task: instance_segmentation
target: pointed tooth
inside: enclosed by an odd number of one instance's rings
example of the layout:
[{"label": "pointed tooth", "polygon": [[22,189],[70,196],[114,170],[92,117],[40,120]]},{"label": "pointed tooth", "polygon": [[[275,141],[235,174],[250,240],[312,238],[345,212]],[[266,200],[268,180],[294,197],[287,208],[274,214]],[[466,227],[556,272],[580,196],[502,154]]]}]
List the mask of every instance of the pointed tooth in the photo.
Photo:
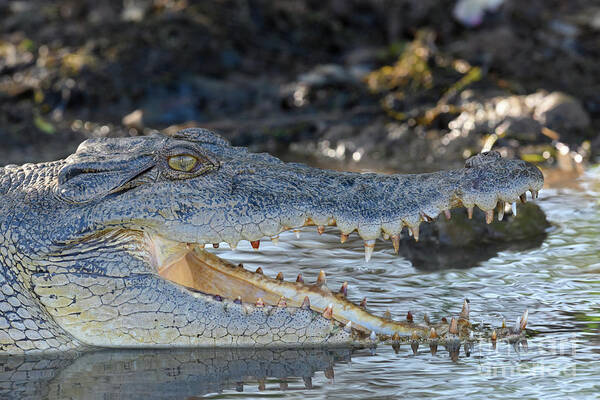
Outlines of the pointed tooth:
[{"label": "pointed tooth", "polygon": [[473,215],[473,207],[468,207],[467,209],[468,215],[468,219],[472,219]]},{"label": "pointed tooth", "polygon": [[231,250],[236,250],[237,246],[237,243],[231,242],[232,243],[228,243],[229,246]]},{"label": "pointed tooth", "polygon": [[503,201],[499,201],[498,208],[498,213],[497,215],[498,221],[502,221],[504,216],[505,203]]},{"label": "pointed tooth", "polygon": [[347,297],[348,283],[349,282],[344,282],[341,287],[340,289],[340,293],[345,297]]},{"label": "pointed tooth", "polygon": [[450,322],[449,330],[448,332],[452,334],[457,335],[458,333],[458,326],[457,321],[453,316]]},{"label": "pointed tooth", "polygon": [[235,300],[234,301],[235,304],[242,304],[242,300],[241,296],[237,296]]},{"label": "pointed tooth", "polygon": [[364,297],[361,302],[359,306],[359,307],[363,309],[363,310],[366,309],[367,303],[367,299],[368,298]]},{"label": "pointed tooth", "polygon": [[281,296],[277,304],[278,307],[287,307],[287,303],[285,299],[282,297]]},{"label": "pointed tooth", "polygon": [[451,219],[451,214],[450,210],[444,210],[444,214],[446,219],[449,220]]},{"label": "pointed tooth", "polygon": [[374,248],[375,244],[375,240],[373,239],[369,240],[365,240],[364,242],[365,256],[365,261],[368,262],[371,258]]},{"label": "pointed tooth", "polygon": [[383,318],[386,319],[390,320],[392,318],[391,313],[389,310],[386,310],[383,315]]},{"label": "pointed tooth", "polygon": [[399,235],[392,235],[391,238],[394,250],[394,253],[397,254],[399,253],[400,237]]},{"label": "pointed tooth", "polygon": [[421,212],[421,217],[423,221],[428,222],[432,222],[434,219],[428,215],[423,212]]},{"label": "pointed tooth", "polygon": [[502,326],[501,325],[502,329],[506,329],[506,321],[503,317]]},{"label": "pointed tooth", "polygon": [[494,216],[494,212],[493,210],[489,210],[487,211],[486,212],[486,222],[487,224],[491,224],[493,222]]},{"label": "pointed tooth", "polygon": [[310,309],[310,300],[308,296],[305,296],[302,303],[301,308],[306,310]]},{"label": "pointed tooth", "polygon": [[392,336],[391,340],[392,339],[394,341],[399,341],[400,339],[399,333],[397,332],[395,332]]},{"label": "pointed tooth", "polygon": [[279,272],[276,277],[276,280],[281,281],[285,280],[284,279],[283,273],[281,272]]},{"label": "pointed tooth", "polygon": [[265,379],[259,379],[258,382],[258,390],[261,391],[265,391],[266,388]]},{"label": "pointed tooth", "polygon": [[513,216],[517,217],[517,206],[516,202],[515,202],[511,204]]},{"label": "pointed tooth", "polygon": [[463,303],[462,309],[460,314],[459,318],[464,319],[468,321],[469,319],[470,307],[470,303],[468,299],[465,299]]},{"label": "pointed tooth", "polygon": [[214,243],[212,244],[213,248],[218,249],[219,247],[219,243]]},{"label": "pointed tooth", "polygon": [[408,311],[406,317],[407,322],[413,323],[414,322],[414,318],[412,313],[410,312],[412,311]]},{"label": "pointed tooth", "polygon": [[255,272],[256,273],[262,275],[264,275],[263,270],[261,267],[258,267]]},{"label": "pointed tooth", "polygon": [[304,281],[303,277],[301,273],[299,273],[296,280],[297,283],[304,283]]},{"label": "pointed tooth", "polygon": [[437,339],[438,337],[437,333],[435,329],[435,328],[432,327],[430,331],[429,338],[432,339]]},{"label": "pointed tooth", "polygon": [[317,226],[317,231],[319,235],[322,235],[325,229],[326,228],[322,225],[318,225],[320,226]]},{"label": "pointed tooth", "polygon": [[323,317],[327,319],[331,319],[333,315],[333,304],[330,303],[325,309],[322,314]]},{"label": "pointed tooth", "polygon": [[258,250],[260,245],[260,240],[250,241],[252,247],[254,250]]},{"label": "pointed tooth", "polygon": [[371,331],[371,333],[369,337],[371,341],[376,341],[377,337],[375,331]]},{"label": "pointed tooth", "polygon": [[345,332],[350,333],[352,332],[352,322],[350,321],[348,321],[345,325],[343,329],[344,329]]},{"label": "pointed tooth", "polygon": [[411,335],[411,340],[413,340],[414,341],[419,339],[419,337],[416,331],[413,331]]},{"label": "pointed tooth", "polygon": [[348,239],[349,235],[347,234],[341,233],[340,238],[340,243],[345,243]]},{"label": "pointed tooth", "polygon": [[497,334],[496,330],[493,330],[492,334],[491,335],[491,341],[496,341],[497,339]]},{"label": "pointed tooth", "polygon": [[537,199],[539,195],[539,192],[536,190],[531,189],[530,191],[531,193],[532,199]]},{"label": "pointed tooth", "polygon": [[324,271],[322,270],[320,270],[319,274],[316,281],[316,285],[321,286],[325,284],[326,282],[326,275]]},{"label": "pointed tooth", "polygon": [[525,310],[520,320],[520,322],[519,327],[520,331],[523,331],[527,328],[526,327],[528,320],[528,310]]},{"label": "pointed tooth", "polygon": [[412,235],[417,243],[419,240],[419,225],[417,225],[415,226],[410,228],[411,233],[412,231]]},{"label": "pointed tooth", "polygon": [[524,193],[519,196],[522,203],[526,203],[527,199],[526,193]]},{"label": "pointed tooth", "polygon": [[279,237],[278,235],[276,236],[271,237],[271,240],[272,242],[276,247],[279,243]]},{"label": "pointed tooth", "polygon": [[264,307],[265,305],[265,304],[262,298],[258,298],[256,301],[255,306],[261,308],[259,307]]},{"label": "pointed tooth", "polygon": [[297,240],[298,239],[300,238],[300,232],[302,232],[298,229],[294,229],[293,231]]}]

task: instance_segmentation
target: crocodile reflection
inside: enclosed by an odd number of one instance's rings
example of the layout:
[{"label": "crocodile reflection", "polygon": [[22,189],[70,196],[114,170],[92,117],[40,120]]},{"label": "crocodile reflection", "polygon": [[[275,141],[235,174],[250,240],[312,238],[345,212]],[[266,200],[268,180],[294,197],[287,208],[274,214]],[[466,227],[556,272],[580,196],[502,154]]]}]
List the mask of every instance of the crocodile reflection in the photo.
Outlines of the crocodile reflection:
[{"label": "crocodile reflection", "polygon": [[[7,356],[0,357],[0,399],[93,399],[148,399],[185,398],[229,391],[269,392],[285,390],[313,390],[313,379],[334,379],[334,366],[340,367],[351,361],[351,356],[365,355],[366,349],[358,351],[346,348],[322,349],[236,349],[122,350],[105,350],[81,354],[70,352],[51,355]],[[421,347],[403,345],[394,349],[401,353],[421,356],[424,351],[438,357],[449,357],[455,361],[460,357],[470,356],[473,344],[463,347],[458,341],[455,346]]]}]

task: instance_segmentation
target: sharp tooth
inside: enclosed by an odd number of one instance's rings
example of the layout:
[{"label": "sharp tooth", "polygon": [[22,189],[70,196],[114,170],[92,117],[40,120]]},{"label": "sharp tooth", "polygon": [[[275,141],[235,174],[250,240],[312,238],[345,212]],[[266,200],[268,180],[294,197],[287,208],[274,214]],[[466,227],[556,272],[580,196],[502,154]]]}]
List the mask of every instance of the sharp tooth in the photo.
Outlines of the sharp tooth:
[{"label": "sharp tooth", "polygon": [[398,341],[400,340],[400,336],[399,336],[398,332],[396,332],[393,334],[391,339],[394,341]]},{"label": "sharp tooth", "polygon": [[487,224],[491,224],[493,222],[494,216],[494,212],[493,210],[489,210],[487,211],[486,212],[486,222]]},{"label": "sharp tooth", "polygon": [[340,238],[340,243],[342,243],[342,244],[346,242],[349,236],[349,235],[341,233]]},{"label": "sharp tooth", "polygon": [[434,219],[428,215],[423,212],[421,212],[421,216],[423,221],[430,222],[432,222]]},{"label": "sharp tooth", "polygon": [[303,277],[301,273],[299,273],[296,280],[297,283],[304,283],[304,281]]},{"label": "sharp tooth", "polygon": [[301,238],[300,237],[300,232],[302,232],[298,229],[294,229],[293,231],[297,239]]},{"label": "sharp tooth", "polygon": [[523,331],[527,328],[526,327],[528,320],[528,310],[525,310],[520,320],[520,324],[519,327],[521,331]]},{"label": "sharp tooth", "polygon": [[326,282],[326,275],[324,271],[322,270],[320,270],[319,274],[316,281],[316,285],[321,286],[325,284]]},{"label": "sharp tooth", "polygon": [[453,317],[451,318],[449,329],[449,333],[456,335],[458,334],[458,327],[457,320]]},{"label": "sharp tooth", "polygon": [[450,210],[444,210],[444,214],[447,220],[450,220],[451,218],[451,214]]},{"label": "sharp tooth", "polygon": [[467,209],[468,215],[468,219],[472,219],[473,215],[473,207],[468,207]]},{"label": "sharp tooth", "polygon": [[352,329],[352,322],[350,321],[348,321],[346,325],[345,325],[343,329],[344,329],[345,332],[350,333],[351,333]]},{"label": "sharp tooth", "polygon": [[513,216],[517,217],[517,206],[516,202],[515,202],[511,204]]},{"label": "sharp tooth", "polygon": [[376,341],[377,337],[375,331],[371,331],[371,333],[369,337],[371,341]]},{"label": "sharp tooth", "polygon": [[419,240],[419,225],[415,226],[410,228],[411,233],[412,231],[412,235],[417,243]]},{"label": "sharp tooth", "polygon": [[286,300],[282,297],[281,296],[277,304],[278,307],[286,307],[287,305]]},{"label": "sharp tooth", "polygon": [[491,339],[492,341],[496,341],[497,339],[497,334],[496,330],[493,330],[493,331],[491,335]]},{"label": "sharp tooth", "polygon": [[230,248],[230,249],[235,250],[237,247],[237,243],[228,243],[228,244]]},{"label": "sharp tooth", "polygon": [[413,354],[417,354],[419,345],[418,340],[418,336],[415,330],[412,334],[411,337],[412,342],[411,344],[411,348],[413,352]]},{"label": "sharp tooth", "polygon": [[256,307],[264,307],[265,305],[265,304],[262,298],[258,298],[256,301]]},{"label": "sharp tooth", "polygon": [[347,297],[348,282],[344,282],[341,287],[340,289],[340,293],[345,297]]},{"label": "sharp tooth", "polygon": [[470,303],[468,299],[465,299],[463,303],[462,309],[459,317],[466,320],[469,320],[470,307]]},{"label": "sharp tooth", "polygon": [[412,315],[411,311],[408,311],[407,314],[406,319],[408,322],[413,323],[414,319],[413,315]]},{"label": "sharp tooth", "polygon": [[271,240],[273,244],[277,246],[279,242],[279,237],[278,235],[276,236],[271,237]]},{"label": "sharp tooth", "polygon": [[526,201],[527,198],[526,193],[524,193],[520,195],[520,199],[522,203],[526,203],[527,199]]},{"label": "sharp tooth", "polygon": [[364,310],[366,309],[367,303],[367,299],[368,298],[364,297],[361,302],[359,306],[361,308]]},{"label": "sharp tooth", "polygon": [[532,190],[534,189],[530,190],[532,198],[533,199],[537,199],[539,194],[537,190]]},{"label": "sharp tooth", "polygon": [[258,250],[260,245],[260,240],[250,241],[252,247],[254,250]]},{"label": "sharp tooth", "polygon": [[323,233],[325,229],[326,228],[322,225],[320,225],[317,227],[317,231],[319,235],[323,234]]},{"label": "sharp tooth", "polygon": [[430,339],[434,339],[438,338],[437,332],[436,332],[435,328],[432,327],[430,331],[429,339],[430,337]]},{"label": "sharp tooth", "polygon": [[212,244],[213,248],[217,249],[218,247],[219,249],[219,243],[214,243]]},{"label": "sharp tooth", "polygon": [[504,216],[505,203],[503,201],[499,201],[498,208],[498,221],[502,221]]},{"label": "sharp tooth", "polygon": [[502,326],[501,325],[502,329],[506,329],[506,321],[503,317]]},{"label": "sharp tooth", "polygon": [[238,296],[234,301],[234,303],[238,304],[242,304],[242,300],[241,296]]},{"label": "sharp tooth", "polygon": [[373,239],[371,240],[365,240],[364,242],[365,256],[365,261],[368,262],[371,258],[375,245],[375,240]]},{"label": "sharp tooth", "polygon": [[263,271],[261,267],[258,267],[255,272],[256,273],[262,275],[264,275]]},{"label": "sharp tooth", "polygon": [[391,238],[395,254],[397,254],[399,253],[400,237],[399,235],[392,235]]},{"label": "sharp tooth", "polygon": [[325,309],[323,312],[322,316],[327,319],[331,319],[333,315],[333,304],[330,303]]},{"label": "sharp tooth", "polygon": [[281,281],[285,280],[284,279],[283,273],[281,272],[279,272],[276,277],[276,280]]},{"label": "sharp tooth", "polygon": [[310,309],[310,300],[308,296],[305,296],[302,303],[301,308],[306,310]]}]

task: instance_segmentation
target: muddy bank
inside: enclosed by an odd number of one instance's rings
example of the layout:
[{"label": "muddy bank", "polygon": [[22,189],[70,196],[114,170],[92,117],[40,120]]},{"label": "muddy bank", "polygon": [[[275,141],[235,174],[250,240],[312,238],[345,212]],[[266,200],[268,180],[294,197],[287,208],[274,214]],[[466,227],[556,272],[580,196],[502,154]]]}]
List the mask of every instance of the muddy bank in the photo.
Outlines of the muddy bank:
[{"label": "muddy bank", "polygon": [[3,164],[54,159],[68,154],[86,137],[146,134],[158,130],[197,125],[215,128],[235,143],[296,160],[342,168],[405,171],[421,171],[460,166],[466,157],[492,146],[507,155],[571,169],[598,153],[600,120],[600,50],[598,42],[600,11],[585,1],[534,1],[525,7],[512,0],[484,14],[478,26],[466,26],[451,15],[457,1],[280,1],[232,1],[199,3],[184,1],[64,1],[7,1],[0,3],[0,158]]}]

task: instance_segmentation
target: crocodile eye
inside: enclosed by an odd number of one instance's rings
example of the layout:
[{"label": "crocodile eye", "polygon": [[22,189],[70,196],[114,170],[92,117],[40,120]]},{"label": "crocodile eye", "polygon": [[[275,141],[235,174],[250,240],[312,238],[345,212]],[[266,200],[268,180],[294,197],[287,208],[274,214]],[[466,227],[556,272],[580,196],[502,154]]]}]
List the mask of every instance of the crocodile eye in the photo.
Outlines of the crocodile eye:
[{"label": "crocodile eye", "polygon": [[195,168],[198,163],[198,159],[191,155],[183,154],[185,155],[178,155],[172,156],[168,158],[168,164],[171,169],[178,171],[187,172],[191,172]]}]

